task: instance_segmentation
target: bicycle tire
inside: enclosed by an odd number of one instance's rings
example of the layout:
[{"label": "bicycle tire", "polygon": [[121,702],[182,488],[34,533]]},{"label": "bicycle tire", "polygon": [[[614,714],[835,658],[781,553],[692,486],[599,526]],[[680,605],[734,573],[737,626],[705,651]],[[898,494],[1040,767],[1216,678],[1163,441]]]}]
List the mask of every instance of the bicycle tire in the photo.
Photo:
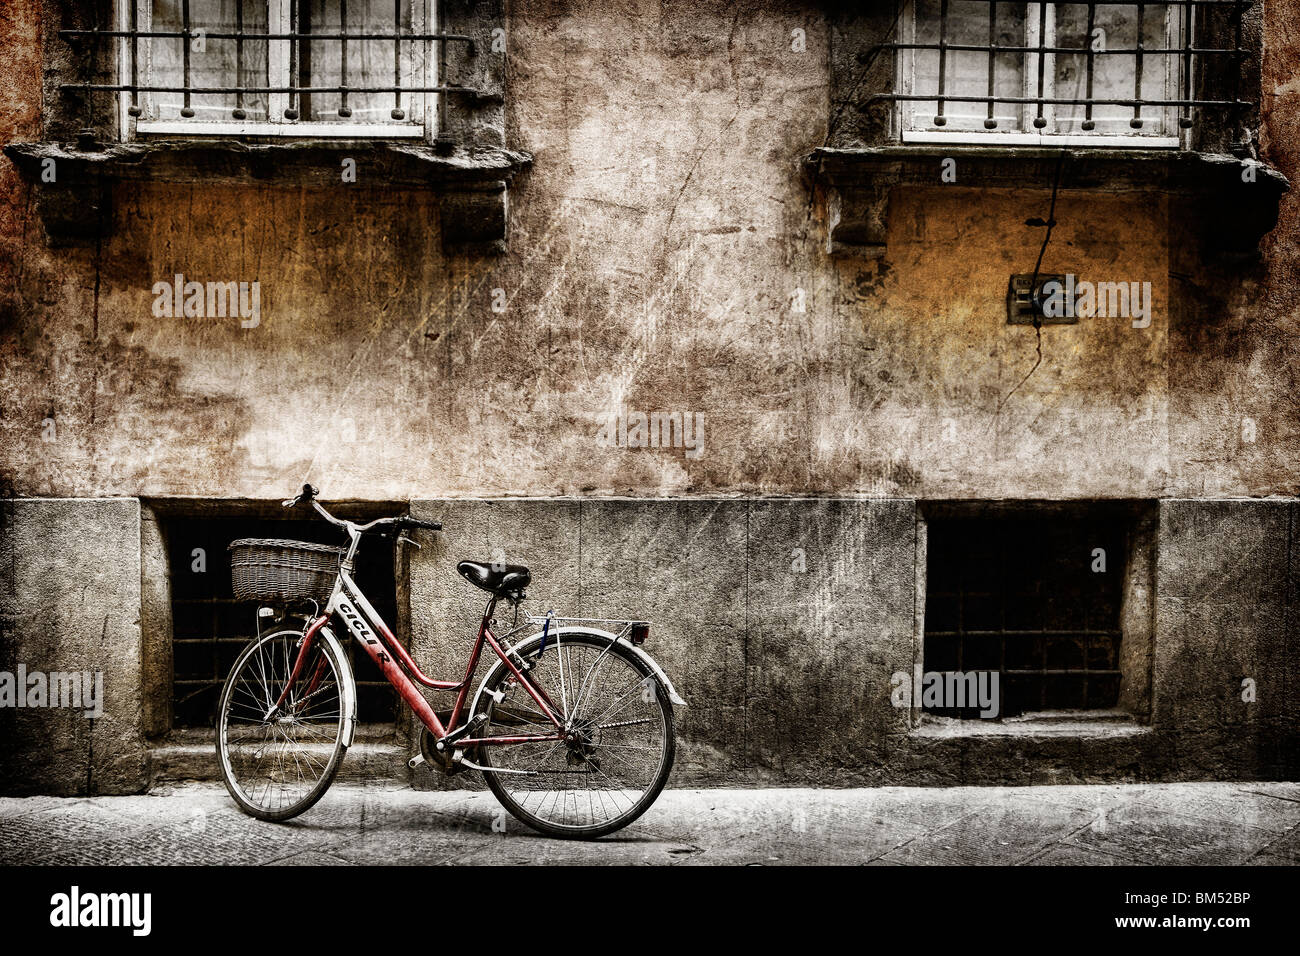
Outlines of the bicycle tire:
[{"label": "bicycle tire", "polygon": [[[588,826],[562,825],[528,810],[515,796],[504,774],[489,771],[483,773],[487,785],[501,804],[516,818],[532,829],[549,836],[565,839],[595,839],[626,827],[646,812],[661,793],[671,772],[675,756],[673,709],[666,689],[648,665],[636,654],[624,646],[599,636],[582,634],[562,636],[564,647],[582,646],[599,652],[606,651],[641,676],[640,686],[654,689],[654,698],[661,716],[662,751],[656,772],[638,799],[626,810],[609,820]],[[484,680],[478,713],[487,714],[487,723],[475,736],[493,736],[493,719],[498,703],[492,695],[513,678],[511,671],[499,662]],[[520,644],[515,650],[526,660],[535,660],[541,641],[540,635]],[[492,767],[492,752],[511,748],[484,745],[478,748],[479,762],[484,767]],[[552,636],[547,647],[555,648],[556,639]],[[593,755],[601,751],[598,743],[593,750]]]},{"label": "bicycle tire", "polygon": [[[259,804],[236,777],[229,741],[230,719],[241,672],[260,654],[262,666],[266,664],[265,649],[275,642],[297,641],[302,635],[301,631],[288,629],[269,633],[251,642],[238,657],[223,687],[218,708],[216,750],[223,781],[228,791],[242,811],[258,819],[273,822],[282,822],[303,813],[318,802],[335,779],[347,749],[344,739],[344,731],[347,715],[343,713],[343,703],[348,697],[343,693],[344,681],[350,686],[353,680],[350,664],[344,656],[337,654],[334,644],[318,637],[314,646],[333,669],[339,693],[339,714],[330,756],[320,776],[304,794],[286,805],[270,808]],[[272,654],[272,660],[285,662],[286,678],[290,662],[287,653],[283,657]],[[267,684],[265,672],[253,678]],[[277,687],[272,679],[270,687]]]}]

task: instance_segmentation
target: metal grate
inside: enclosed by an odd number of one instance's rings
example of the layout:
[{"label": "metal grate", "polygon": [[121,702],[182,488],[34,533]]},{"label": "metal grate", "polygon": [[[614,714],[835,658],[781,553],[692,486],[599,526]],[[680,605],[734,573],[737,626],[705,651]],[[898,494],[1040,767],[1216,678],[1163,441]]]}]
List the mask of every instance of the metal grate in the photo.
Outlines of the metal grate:
[{"label": "metal grate", "polygon": [[[877,93],[871,99],[905,103],[935,103],[932,125],[941,129],[949,124],[949,104],[984,104],[983,129],[990,131],[1007,128],[1006,109],[998,116],[998,106],[1029,112],[1035,132],[1049,125],[1049,112],[1056,107],[1083,107],[1079,129],[1088,134],[1096,129],[1098,107],[1113,107],[1125,111],[1131,131],[1142,131],[1155,111],[1176,110],[1179,129],[1192,128],[1195,110],[1244,111],[1254,105],[1240,98],[1238,77],[1241,60],[1251,54],[1242,46],[1242,17],[1254,0],[1175,0],[1169,3],[1124,3],[1111,0],[1082,4],[1050,3],[1025,4],[994,0],[926,0],[908,0],[907,16],[916,16],[916,36],[905,40],[890,39],[874,47],[925,56],[928,64],[937,54],[937,70],[916,71],[913,89]],[[1231,62],[1230,80],[1216,99],[1196,96],[1195,71],[1211,59]],[[1109,23],[1132,16],[1133,43],[1116,45],[1094,43],[1099,8],[1106,10]],[[1230,16],[1228,30],[1215,29],[1215,35],[1232,36],[1232,45],[1197,45],[1198,10],[1205,16]],[[1098,88],[1098,76],[1123,58],[1131,68],[1131,88],[1125,94]],[[1059,95],[1049,65],[1064,57],[1071,71],[1082,73],[1072,95]],[[1054,32],[1055,16],[1066,11],[1082,25],[1078,43],[1064,43]],[[987,60],[981,78],[954,82],[954,60],[961,57],[963,67],[972,72],[980,54]],[[1007,15],[1025,20],[1021,42],[1003,42]],[[1171,81],[1158,81],[1162,94],[1151,96],[1152,80],[1163,75]],[[1017,70],[1014,84],[1005,83],[1007,70]],[[1173,30],[1160,29],[1161,17],[1168,17]],[[1166,38],[1153,45],[1147,38],[1158,33]],[[1017,93],[1007,92],[1006,85],[1017,86]]]},{"label": "metal grate", "polygon": [[[928,529],[924,671],[999,671],[1002,717],[1030,710],[1113,708],[1118,702],[1120,679],[1121,608],[1128,539],[1126,522],[1114,517],[1044,515],[1040,517],[982,517],[933,520]],[[937,713],[973,718],[978,709],[926,708]],[[1106,571],[1094,571],[1095,548],[1105,551]]]},{"label": "metal grate", "polygon": [[[256,604],[237,600],[232,593],[229,544],[234,539],[250,537],[288,537],[332,545],[338,544],[339,532],[323,522],[298,520],[178,518],[167,520],[164,530],[168,544],[172,589],[173,727],[212,727],[221,688],[238,654],[257,635]],[[395,691],[368,657],[349,640],[344,643],[357,680],[359,720],[363,723],[387,724],[396,721],[397,700]],[[396,586],[391,546],[381,548],[375,541],[365,541],[355,577],[382,617],[392,625],[396,617]],[[196,549],[202,549],[203,571],[195,571]],[[301,625],[301,621],[286,620],[282,627]]]},{"label": "metal grate", "polygon": [[[471,57],[477,53],[473,37],[436,30],[403,28],[403,0],[393,1],[393,26],[389,29],[349,29],[348,0],[336,0],[337,10],[318,9],[308,0],[234,0],[234,30],[196,28],[192,5],[208,11],[201,0],[180,0],[180,29],[157,29],[142,23],[135,0],[123,0],[118,28],[61,29],[58,35],[78,49],[112,50],[115,43],[121,61],[117,83],[93,82],[88,56],[82,81],[61,84],[63,90],[124,95],[127,115],[136,119],[144,113],[140,94],[160,93],[181,95],[180,115],[188,120],[195,116],[195,97],[235,97],[229,117],[239,122],[247,118],[250,99],[282,93],[289,100],[280,113],[290,123],[311,115],[311,96],[327,94],[338,97],[337,116],[346,119],[352,116],[352,100],[367,94],[393,94],[391,120],[410,119],[401,97],[412,94],[477,93],[476,88],[442,81],[446,61],[439,51],[434,83],[403,80],[403,66],[412,50],[420,46],[422,58],[432,57],[432,45],[463,44]],[[201,85],[195,83],[192,49],[197,38],[207,42],[233,41],[235,65],[228,81]],[[146,78],[149,46],[155,42],[180,43],[179,83],[151,82]],[[353,54],[361,43],[388,42],[392,43],[392,78],[358,68]],[[322,44],[337,44],[337,84],[312,83],[313,50]],[[249,58],[267,64],[262,82],[245,82],[245,63]],[[272,50],[288,49],[286,69],[271,71]],[[281,30],[271,28],[277,18],[266,13],[283,8],[291,29]],[[264,24],[247,15],[256,9],[265,19]],[[286,82],[272,82],[272,74],[286,77]]]}]

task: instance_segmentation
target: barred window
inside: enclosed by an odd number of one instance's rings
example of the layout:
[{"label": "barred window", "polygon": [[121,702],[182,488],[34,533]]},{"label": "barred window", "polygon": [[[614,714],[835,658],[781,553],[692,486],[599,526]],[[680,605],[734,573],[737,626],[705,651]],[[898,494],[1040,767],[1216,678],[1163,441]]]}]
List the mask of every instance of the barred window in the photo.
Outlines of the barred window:
[{"label": "barred window", "polygon": [[[933,521],[928,527],[924,667],[927,672],[991,671],[1000,674],[1000,716],[1013,716],[1028,711],[1114,709],[1120,696],[1123,585],[1129,542],[1129,521],[1115,514],[1079,508],[1072,513],[1030,512],[1014,516],[971,516]],[[931,707],[934,712],[954,716],[977,717],[979,708]]]},{"label": "barred window", "polygon": [[[268,619],[259,626],[256,604],[237,601],[232,593],[229,542],[242,537],[283,538],[339,545],[337,530],[319,520],[233,517],[171,518],[162,525],[169,553],[172,623],[172,703],[174,728],[214,727],[221,688],[240,652],[261,632],[307,626],[302,607],[275,605],[275,610],[293,612],[279,624]],[[347,653],[356,678],[359,721],[364,724],[393,724],[398,711],[397,694],[368,656],[347,641]],[[397,623],[396,574],[391,546],[369,539],[358,560],[354,577],[385,621]]]},{"label": "barred window", "polygon": [[112,87],[120,98],[121,128],[130,134],[184,134],[422,137],[432,139],[436,131],[439,78],[438,44],[448,37],[437,32],[434,0],[117,0],[118,83]]},{"label": "barred window", "polygon": [[[1180,146],[1182,131],[1192,127],[1198,109],[1241,106],[1233,100],[1196,99],[1195,71],[1206,58],[1223,58],[1234,68],[1241,53],[1240,15],[1247,3],[1230,0],[1187,0],[1171,3],[1020,3],[991,0],[910,0],[899,22],[897,119],[904,142],[996,141],[1006,145],[1022,144]],[[1197,16],[1219,16],[1222,11],[1236,16],[1236,44],[1196,46]]]}]

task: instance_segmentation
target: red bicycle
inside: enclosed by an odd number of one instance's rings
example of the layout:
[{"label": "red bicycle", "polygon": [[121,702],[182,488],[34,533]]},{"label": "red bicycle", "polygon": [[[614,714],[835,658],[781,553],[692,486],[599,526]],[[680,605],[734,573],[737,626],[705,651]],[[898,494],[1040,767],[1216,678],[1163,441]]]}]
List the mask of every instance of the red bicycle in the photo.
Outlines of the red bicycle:
[{"label": "red bicycle", "polygon": [[[518,609],[532,578],[526,566],[461,561],[456,571],[490,595],[461,681],[428,678],[352,580],[355,552],[366,533],[401,535],[411,529],[441,530],[441,523],[406,517],[381,518],[362,525],[336,518],[319,503],[314,487],[305,484],[301,494],[283,503],[288,509],[308,502],[321,516],[347,533],[346,548],[272,539],[245,539],[231,543],[235,597],[263,602],[309,600],[315,605],[302,628],[284,628],[259,636],[241,653],[223,687],[218,711],[217,750],[225,785],[242,810],[262,820],[284,821],[312,807],[328,789],[356,733],[356,685],[339,636],[352,635],[423,724],[420,747],[410,766],[426,762],[451,775],[470,768],[482,772],[491,791],[514,816],[539,832],[558,837],[595,838],[626,826],[646,811],[664,787],[674,761],[673,704],[684,705],[663,670],[642,648],[650,627],[643,621],[595,621],[535,616],[498,638],[491,629],[495,607],[503,599]],[[441,721],[418,686],[457,694],[447,725]],[[470,700],[470,684],[485,644],[497,658]]]}]

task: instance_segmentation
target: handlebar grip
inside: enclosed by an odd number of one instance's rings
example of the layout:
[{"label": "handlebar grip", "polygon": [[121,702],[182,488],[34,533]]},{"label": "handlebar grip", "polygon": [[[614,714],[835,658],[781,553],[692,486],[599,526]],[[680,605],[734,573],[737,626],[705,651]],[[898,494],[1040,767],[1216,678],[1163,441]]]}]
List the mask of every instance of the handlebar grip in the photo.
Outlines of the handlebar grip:
[{"label": "handlebar grip", "polygon": [[438,531],[442,530],[442,525],[440,522],[408,517],[404,519],[404,523],[411,527],[415,527]]},{"label": "handlebar grip", "polygon": [[287,508],[293,508],[304,502],[310,502],[319,495],[319,490],[310,484],[305,483],[300,494],[294,498],[282,500],[282,507]]}]

